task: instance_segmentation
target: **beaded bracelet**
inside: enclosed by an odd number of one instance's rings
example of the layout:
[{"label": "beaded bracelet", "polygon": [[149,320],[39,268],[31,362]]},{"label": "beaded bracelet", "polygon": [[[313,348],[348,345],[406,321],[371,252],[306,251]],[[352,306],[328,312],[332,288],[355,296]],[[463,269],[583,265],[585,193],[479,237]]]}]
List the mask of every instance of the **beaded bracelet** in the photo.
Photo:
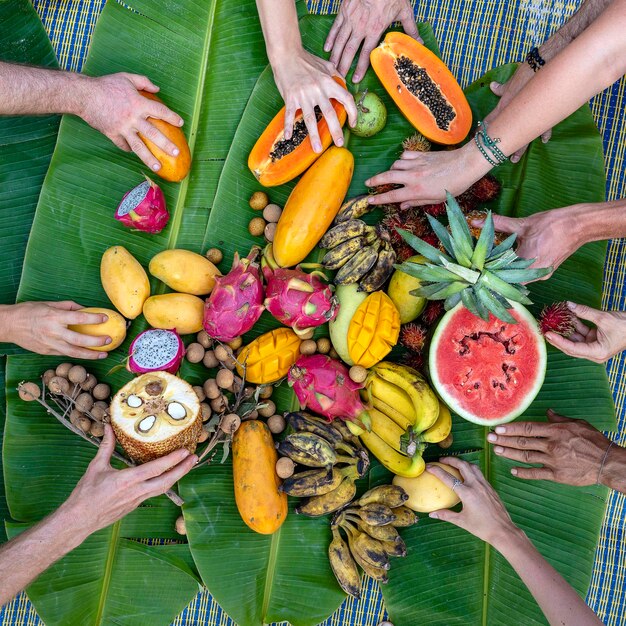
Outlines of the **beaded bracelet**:
[{"label": "beaded bracelet", "polygon": [[488,135],[486,123],[479,121],[477,127],[477,131],[474,137],[474,140],[479,150],[485,159],[494,167],[504,163],[508,158],[500,149],[497,145],[500,141],[500,139],[493,139]]},{"label": "beaded bracelet", "polygon": [[526,61],[534,72],[537,72],[541,67],[545,65],[545,61],[540,55],[537,47],[533,47],[527,55],[526,57]]}]

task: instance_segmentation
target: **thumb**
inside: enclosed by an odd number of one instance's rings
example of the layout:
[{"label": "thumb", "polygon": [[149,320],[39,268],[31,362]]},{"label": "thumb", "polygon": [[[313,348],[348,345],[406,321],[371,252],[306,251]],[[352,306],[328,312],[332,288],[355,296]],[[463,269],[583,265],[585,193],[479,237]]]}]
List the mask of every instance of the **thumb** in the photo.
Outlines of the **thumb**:
[{"label": "thumb", "polygon": [[159,87],[153,84],[146,76],[133,74],[129,74],[128,77],[130,81],[136,89],[146,91],[151,93],[155,93],[159,91]]},{"label": "thumb", "polygon": [[592,344],[588,344],[584,342],[578,342],[572,341],[554,332],[549,332],[545,334],[545,339],[552,345],[566,354],[573,357],[580,358],[593,359],[595,355],[593,353]]},{"label": "thumb", "polygon": [[585,305],[579,304],[572,302],[568,302],[567,305],[570,310],[574,312],[577,317],[590,321],[598,326],[602,322],[605,312],[603,311],[592,308]]},{"label": "thumb", "polygon": [[519,231],[521,227],[521,218],[513,218],[500,215],[496,214],[493,214],[493,218],[494,226],[495,230],[506,233],[515,233]]},{"label": "thumb", "polygon": [[562,423],[574,421],[570,418],[561,415],[557,413],[551,408],[546,411],[546,414],[549,422],[554,423]]},{"label": "thumb", "polygon": [[107,423],[108,424],[104,424],[104,435],[95,458],[94,459],[94,463],[104,466],[109,466],[111,458],[115,445],[115,436],[111,425]]},{"label": "thumb", "polygon": [[492,92],[496,95],[500,97],[504,94],[505,88],[505,84],[502,84],[495,81],[490,82],[490,88]]},{"label": "thumb", "polygon": [[429,517],[440,520],[445,521],[458,525],[456,521],[460,514],[447,509],[441,509],[429,513]]}]

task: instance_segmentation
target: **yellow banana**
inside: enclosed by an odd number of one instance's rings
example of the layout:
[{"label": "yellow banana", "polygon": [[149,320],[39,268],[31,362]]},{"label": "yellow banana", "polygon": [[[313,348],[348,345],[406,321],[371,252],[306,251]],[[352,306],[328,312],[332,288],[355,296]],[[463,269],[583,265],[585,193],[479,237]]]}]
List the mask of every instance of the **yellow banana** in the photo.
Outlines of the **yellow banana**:
[{"label": "yellow banana", "polygon": [[333,539],[329,547],[329,559],[332,570],[341,588],[350,595],[356,598],[360,598],[360,577],[356,563],[351,554],[348,545],[340,535],[338,529],[332,527]]},{"label": "yellow banana", "polygon": [[365,445],[387,469],[397,475],[405,477],[417,477],[425,470],[425,463],[419,453],[412,457],[408,457],[398,452],[386,443],[374,432],[365,432],[359,436]]},{"label": "yellow banana", "polygon": [[[439,415],[436,422],[427,430],[421,434],[420,439],[421,441],[429,443],[437,443],[442,441],[447,438],[450,433],[452,425],[450,410],[444,403],[440,401],[439,411]],[[374,412],[370,412],[371,415]]]},{"label": "yellow banana", "polygon": [[411,424],[415,424],[417,416],[412,400],[406,392],[401,388],[374,374],[373,373],[368,384],[368,389],[372,396],[377,398],[395,409],[402,414],[409,420]]},{"label": "yellow banana", "polygon": [[409,418],[397,410],[378,398],[372,396],[371,402],[372,406],[393,420],[398,426],[404,430],[406,430],[413,425]]},{"label": "yellow banana", "polygon": [[376,365],[374,369],[377,375],[389,382],[402,388],[412,400],[416,414],[416,420],[413,426],[415,433],[420,433],[429,428],[436,422],[439,412],[439,400],[420,373],[413,369],[408,367],[385,361]]},{"label": "yellow banana", "polygon": [[399,452],[402,452],[401,447],[401,438],[405,433],[400,426],[389,417],[376,409],[371,409],[369,412],[371,418],[372,426],[371,430],[381,438],[386,443]]}]

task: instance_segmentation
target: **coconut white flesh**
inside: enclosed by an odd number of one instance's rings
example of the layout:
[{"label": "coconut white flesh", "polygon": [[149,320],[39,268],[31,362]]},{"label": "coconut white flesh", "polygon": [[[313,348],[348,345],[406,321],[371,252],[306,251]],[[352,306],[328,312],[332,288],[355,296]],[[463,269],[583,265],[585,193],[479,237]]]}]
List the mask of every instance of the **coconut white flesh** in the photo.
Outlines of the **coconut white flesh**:
[{"label": "coconut white flesh", "polygon": [[[187,427],[197,416],[200,410],[199,400],[192,387],[180,378],[166,372],[153,372],[138,377],[125,385],[115,396],[111,404],[111,420],[114,426],[120,429],[130,438],[144,442],[159,442],[171,438]],[[164,390],[159,396],[152,396],[145,391],[147,384],[159,382]],[[134,396],[143,402],[138,408],[130,407],[128,400],[132,404],[137,402]],[[152,420],[146,419],[155,415],[154,423],[150,426]]]}]

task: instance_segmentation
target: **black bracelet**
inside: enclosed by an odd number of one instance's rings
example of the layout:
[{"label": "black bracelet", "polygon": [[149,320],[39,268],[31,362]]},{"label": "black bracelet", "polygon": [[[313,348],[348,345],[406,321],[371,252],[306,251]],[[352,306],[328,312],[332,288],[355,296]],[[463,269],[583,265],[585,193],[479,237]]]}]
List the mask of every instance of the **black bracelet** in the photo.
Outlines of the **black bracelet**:
[{"label": "black bracelet", "polygon": [[541,56],[537,47],[533,47],[527,55],[526,57],[526,61],[534,72],[537,72],[541,67],[545,65],[545,60]]}]

